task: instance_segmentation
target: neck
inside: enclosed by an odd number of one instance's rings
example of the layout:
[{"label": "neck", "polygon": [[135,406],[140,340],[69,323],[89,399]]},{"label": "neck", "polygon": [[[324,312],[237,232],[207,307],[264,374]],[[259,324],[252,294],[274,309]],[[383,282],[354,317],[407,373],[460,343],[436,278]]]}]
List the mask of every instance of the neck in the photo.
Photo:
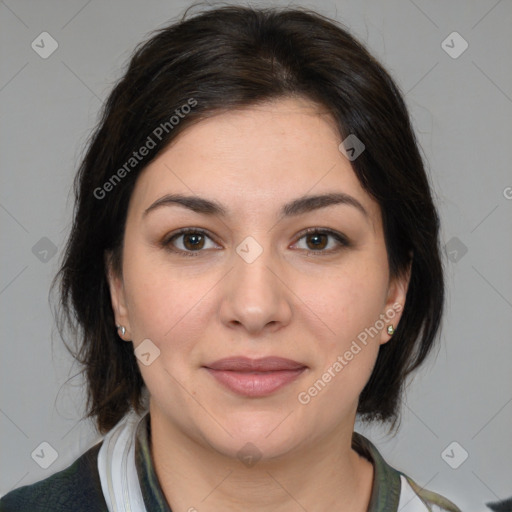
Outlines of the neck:
[{"label": "neck", "polygon": [[219,510],[253,512],[294,512],[301,509],[321,512],[334,510],[355,512],[368,510],[373,481],[373,465],[351,448],[352,428],[333,431],[331,435],[298,448],[291,453],[268,459],[263,457],[252,465],[248,461],[245,465],[238,459],[220,453],[202,440],[194,438],[173,424],[155,409],[150,409],[151,421],[151,450],[156,473],[165,496],[172,510],[185,511],[215,512]]}]

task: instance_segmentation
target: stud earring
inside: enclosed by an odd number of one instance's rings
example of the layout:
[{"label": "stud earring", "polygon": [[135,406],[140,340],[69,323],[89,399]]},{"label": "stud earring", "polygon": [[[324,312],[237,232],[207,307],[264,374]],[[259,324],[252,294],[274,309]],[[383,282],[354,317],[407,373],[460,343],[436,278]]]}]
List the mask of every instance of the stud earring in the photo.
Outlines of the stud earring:
[{"label": "stud earring", "polygon": [[119,325],[116,326],[118,330],[119,332],[120,330],[121,336],[124,336],[126,332],[126,328],[123,326]]},{"label": "stud earring", "polygon": [[388,335],[392,336],[394,334],[395,330],[393,326],[394,325],[390,325],[387,327],[387,331]]}]

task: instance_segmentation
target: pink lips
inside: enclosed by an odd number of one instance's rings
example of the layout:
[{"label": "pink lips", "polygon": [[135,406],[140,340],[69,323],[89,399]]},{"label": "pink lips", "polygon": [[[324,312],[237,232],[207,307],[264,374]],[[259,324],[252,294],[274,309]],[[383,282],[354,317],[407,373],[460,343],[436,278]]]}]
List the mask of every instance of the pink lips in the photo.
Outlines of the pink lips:
[{"label": "pink lips", "polygon": [[293,360],[277,357],[269,357],[258,359],[252,359],[245,357],[233,357],[219,360],[206,366],[206,370],[219,382],[234,392],[247,397],[263,397],[275,392],[295,380],[308,367]]}]

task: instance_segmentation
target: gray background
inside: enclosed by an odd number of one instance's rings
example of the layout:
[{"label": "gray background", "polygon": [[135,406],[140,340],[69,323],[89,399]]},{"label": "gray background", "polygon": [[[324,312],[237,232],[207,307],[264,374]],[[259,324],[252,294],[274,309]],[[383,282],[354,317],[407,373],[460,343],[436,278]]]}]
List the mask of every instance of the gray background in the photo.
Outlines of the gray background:
[{"label": "gray background", "polygon": [[[379,427],[363,430],[375,442],[389,462],[413,477],[418,483],[448,496],[467,512],[484,510],[484,503],[512,496],[512,340],[512,174],[509,166],[512,159],[512,75],[509,57],[512,53],[512,9],[511,0],[450,1],[395,0],[386,2],[334,0],[302,4],[349,25],[391,72],[403,89],[432,178],[443,223],[449,304],[447,308],[441,348],[409,386],[399,433],[393,438]],[[64,467],[98,439],[89,422],[82,420],[83,385],[56,331],[48,299],[49,284],[57,269],[71,217],[72,199],[70,187],[78,162],[101,105],[135,45],[151,31],[181,14],[190,2],[148,1],[44,1],[0,0],[0,75],[1,160],[0,219],[2,236],[0,294],[2,336],[0,422],[2,463],[0,493],[37,481]],[[30,46],[45,30],[58,42],[58,49],[45,60]],[[470,44],[465,52],[453,59],[441,44],[455,30]],[[450,37],[443,46],[453,53],[462,50],[462,40]],[[59,455],[47,469],[39,467],[52,461],[52,450],[41,443],[48,442]]]}]

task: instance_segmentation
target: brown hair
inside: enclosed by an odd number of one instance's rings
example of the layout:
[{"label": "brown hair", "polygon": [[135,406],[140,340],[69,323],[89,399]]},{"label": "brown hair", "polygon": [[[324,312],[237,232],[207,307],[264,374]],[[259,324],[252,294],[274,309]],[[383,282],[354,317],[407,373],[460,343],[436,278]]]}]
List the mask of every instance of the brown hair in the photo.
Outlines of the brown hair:
[{"label": "brown hair", "polygon": [[[76,358],[82,363],[88,386],[88,415],[95,418],[100,432],[109,431],[132,407],[140,411],[143,384],[131,343],[122,342],[117,335],[106,276],[105,257],[111,255],[115,270],[121,274],[123,236],[128,205],[138,175],[182,130],[212,114],[282,97],[301,96],[327,108],[336,122],[342,139],[353,134],[365,144],[365,151],[351,164],[362,186],[380,205],[391,277],[405,273],[412,262],[410,282],[402,318],[392,340],[381,346],[373,372],[360,397],[358,411],[363,420],[397,420],[405,377],[423,362],[435,342],[443,310],[444,286],[438,235],[439,221],[424,168],[403,98],[391,77],[357,40],[335,22],[306,9],[268,9],[228,6],[202,12],[157,31],[137,47],[124,74],[109,96],[75,179],[75,204],[74,219],[61,268],[55,282],[60,279],[61,326],[72,326],[77,340]],[[127,168],[126,163],[157,129],[165,125],[147,157]],[[182,117],[183,105],[189,105],[196,104]],[[171,116],[180,116],[178,124],[171,121]],[[115,173],[123,178],[112,182]]]}]

